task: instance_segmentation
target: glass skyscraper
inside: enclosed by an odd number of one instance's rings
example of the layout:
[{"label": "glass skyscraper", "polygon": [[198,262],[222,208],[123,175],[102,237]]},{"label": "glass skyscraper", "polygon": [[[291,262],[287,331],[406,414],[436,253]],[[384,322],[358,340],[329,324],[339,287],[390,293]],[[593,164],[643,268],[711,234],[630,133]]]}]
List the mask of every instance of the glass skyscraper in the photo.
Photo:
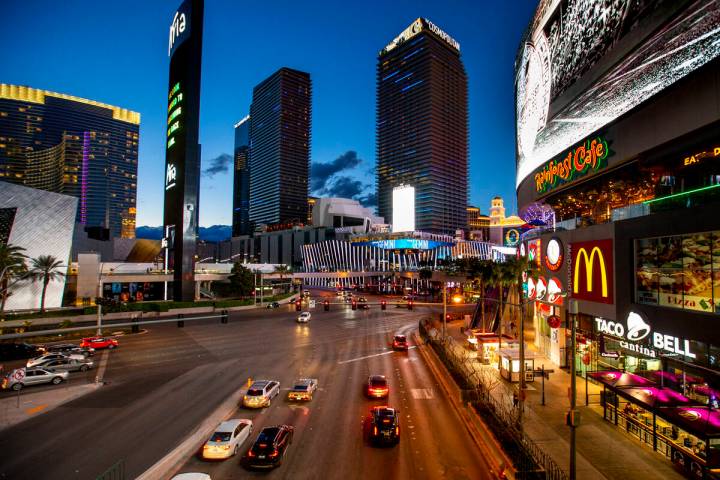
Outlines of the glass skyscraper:
[{"label": "glass skyscraper", "polygon": [[234,144],[234,172],[232,236],[250,235],[249,212],[250,188],[249,153],[249,135],[250,117],[246,116],[234,126],[235,139]]},{"label": "glass skyscraper", "polygon": [[135,230],[138,151],[140,114],[126,109],[72,96],[21,86],[0,84],[0,180],[73,196],[79,199],[76,221],[90,227],[107,227],[112,237],[135,238]]},{"label": "glass skyscraper", "polygon": [[427,19],[419,18],[379,53],[377,71],[376,141],[378,213],[392,224],[392,190],[401,184],[415,187],[415,225],[417,230],[454,234],[455,230],[467,228],[468,166],[468,120],[467,77],[460,56],[460,46],[455,40]]},{"label": "glass skyscraper", "polygon": [[288,225],[307,222],[311,111],[311,81],[308,73],[283,67],[259,84],[254,88],[250,116],[250,188],[249,221],[252,225]]}]

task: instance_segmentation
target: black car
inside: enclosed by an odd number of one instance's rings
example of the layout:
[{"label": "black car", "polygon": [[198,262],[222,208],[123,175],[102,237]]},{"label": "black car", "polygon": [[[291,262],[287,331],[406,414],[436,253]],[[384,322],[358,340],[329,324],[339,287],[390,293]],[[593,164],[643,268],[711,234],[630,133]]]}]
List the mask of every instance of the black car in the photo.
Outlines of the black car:
[{"label": "black car", "polygon": [[287,425],[277,425],[263,428],[252,447],[248,451],[244,459],[247,467],[252,468],[273,468],[280,465],[293,438],[294,427]]},{"label": "black car", "polygon": [[268,304],[266,308],[270,309],[279,308],[279,303],[275,301]]},{"label": "black car", "polygon": [[62,344],[57,344],[47,345],[40,347],[45,353],[60,353],[77,354],[81,354],[85,356],[93,356],[95,352],[94,348],[90,347],[81,347],[74,344],[64,343]]},{"label": "black car", "polygon": [[400,437],[400,428],[399,413],[393,408],[385,406],[378,406],[371,410],[369,429],[368,433],[370,442],[383,445],[395,445],[399,443]]},{"label": "black car", "polygon": [[38,357],[44,353],[36,346],[24,343],[0,343],[0,361],[17,360]]}]

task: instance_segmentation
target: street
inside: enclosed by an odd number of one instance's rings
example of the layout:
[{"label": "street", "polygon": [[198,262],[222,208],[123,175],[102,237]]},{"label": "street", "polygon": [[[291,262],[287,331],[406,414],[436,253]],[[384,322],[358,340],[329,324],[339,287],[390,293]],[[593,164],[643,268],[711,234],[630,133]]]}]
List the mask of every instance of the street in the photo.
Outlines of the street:
[{"label": "street", "polygon": [[[275,310],[256,310],[233,313],[227,325],[214,321],[187,322],[184,329],[171,324],[152,326],[147,334],[121,338],[121,347],[111,353],[105,374],[106,387],[0,433],[0,449],[5,457],[0,467],[0,478],[94,478],[115,463],[123,460],[127,478],[135,478],[178,445],[231,394],[252,378],[280,380],[282,394],[265,410],[238,410],[232,417],[254,420],[254,436],[240,448],[244,454],[263,426],[285,423],[295,426],[295,437],[282,466],[268,474],[274,478],[363,478],[369,475],[398,478],[489,478],[486,465],[473,442],[416,351],[394,352],[388,347],[394,333],[412,332],[423,312],[391,308],[350,311],[349,306],[333,305],[330,312],[324,312],[320,301],[308,326],[295,323],[296,311],[286,304]],[[401,443],[395,448],[374,448],[363,442],[362,421],[371,406],[387,403],[365,399],[361,389],[369,374],[384,374],[389,378],[391,394],[387,404],[401,410]],[[238,458],[212,463],[189,457],[180,471],[209,472],[214,479],[251,477],[258,474],[243,469]],[[293,381],[301,376],[318,378],[320,387],[311,403],[291,406],[284,398]]]}]

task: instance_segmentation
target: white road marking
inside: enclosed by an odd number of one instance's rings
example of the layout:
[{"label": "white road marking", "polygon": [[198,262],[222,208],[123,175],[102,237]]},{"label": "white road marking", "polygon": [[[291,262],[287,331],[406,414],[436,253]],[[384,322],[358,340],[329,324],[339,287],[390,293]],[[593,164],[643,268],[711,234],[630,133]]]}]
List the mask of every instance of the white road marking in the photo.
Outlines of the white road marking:
[{"label": "white road marking", "polygon": [[[347,360],[339,361],[338,364],[344,364],[362,360],[366,359],[390,354],[394,353],[396,353],[392,350],[388,351],[356,358]],[[408,348],[415,348],[415,346],[412,346]]]},{"label": "white road marking", "polygon": [[411,392],[414,399],[432,399],[434,398],[433,389],[429,389],[425,388],[427,389],[411,389]]},{"label": "white road marking", "polygon": [[99,383],[103,382],[104,374],[107,366],[109,355],[109,350],[105,350],[102,355],[96,376],[96,382]]}]

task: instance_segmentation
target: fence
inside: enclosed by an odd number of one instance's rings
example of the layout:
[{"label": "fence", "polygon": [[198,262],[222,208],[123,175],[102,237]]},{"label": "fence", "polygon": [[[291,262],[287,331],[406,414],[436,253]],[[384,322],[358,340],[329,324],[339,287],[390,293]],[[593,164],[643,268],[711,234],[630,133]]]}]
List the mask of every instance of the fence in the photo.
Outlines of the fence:
[{"label": "fence", "polygon": [[460,388],[463,401],[471,404],[487,426],[491,429],[516,468],[518,479],[568,480],[568,474],[523,432],[518,423],[518,412],[509,398],[505,401],[495,397],[490,393],[501,382],[496,371],[493,367],[482,365],[474,359],[471,353],[449,337],[443,340],[438,331],[430,326],[423,319],[419,326],[419,332],[424,341],[430,345],[447,368]]},{"label": "fence", "polygon": [[125,470],[124,461],[120,460],[114,464],[103,473],[96,477],[96,480],[125,480]]}]

